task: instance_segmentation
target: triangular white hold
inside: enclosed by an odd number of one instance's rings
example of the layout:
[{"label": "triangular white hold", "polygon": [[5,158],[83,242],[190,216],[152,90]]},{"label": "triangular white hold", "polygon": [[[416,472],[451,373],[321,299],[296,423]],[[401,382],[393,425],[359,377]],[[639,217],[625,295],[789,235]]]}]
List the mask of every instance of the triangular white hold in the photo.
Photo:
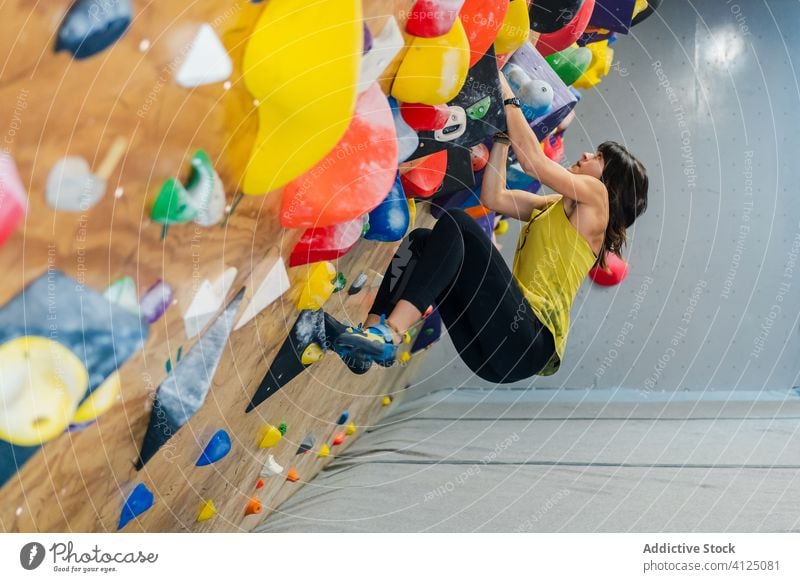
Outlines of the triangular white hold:
[{"label": "triangular white hold", "polygon": [[364,91],[376,81],[404,46],[405,42],[401,31],[395,19],[392,15],[387,21],[379,35],[373,38],[372,47],[368,53],[362,57],[359,84],[359,93]]},{"label": "triangular white hold", "polygon": [[184,61],[176,76],[176,82],[183,87],[190,88],[224,81],[230,77],[233,69],[232,62],[228,53],[218,36],[209,24],[202,24]]},{"label": "triangular white hold", "polygon": [[234,329],[238,330],[252,320],[256,315],[262,311],[287,291],[290,287],[290,283],[288,275],[283,259],[279,257],[262,282],[254,293]]},{"label": "triangular white hold", "polygon": [[183,318],[187,337],[191,339],[200,333],[222,306],[229,291],[235,279],[237,272],[237,268],[231,267],[226,270],[214,283],[204,280],[193,299]]},{"label": "triangular white hold", "polygon": [[269,455],[264,464],[260,473],[260,476],[264,477],[268,477],[277,475],[281,474],[284,468],[278,464],[273,455]]}]

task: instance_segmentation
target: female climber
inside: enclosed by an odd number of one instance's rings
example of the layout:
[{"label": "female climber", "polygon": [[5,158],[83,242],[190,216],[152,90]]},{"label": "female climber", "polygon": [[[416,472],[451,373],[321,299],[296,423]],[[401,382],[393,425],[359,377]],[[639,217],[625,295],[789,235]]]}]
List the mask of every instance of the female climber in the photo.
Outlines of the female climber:
[{"label": "female climber", "polygon": [[[476,221],[459,209],[443,213],[433,229],[413,229],[389,266],[364,327],[348,327],[334,339],[334,348],[355,373],[365,372],[373,362],[385,366],[392,365],[404,334],[431,305],[435,305],[461,358],[476,375],[490,382],[509,383],[537,375],[555,374],[565,352],[571,305],[585,276],[597,262],[604,267],[605,252],[619,252],[626,239],[626,231],[646,209],[648,182],[644,166],[621,145],[607,141],[566,169],[545,157],[510,88],[500,74],[507,114],[507,134],[496,134],[482,183],[481,204],[498,213],[525,221],[511,270]],[[544,196],[506,188],[506,166],[510,145],[524,171],[558,194]]]}]

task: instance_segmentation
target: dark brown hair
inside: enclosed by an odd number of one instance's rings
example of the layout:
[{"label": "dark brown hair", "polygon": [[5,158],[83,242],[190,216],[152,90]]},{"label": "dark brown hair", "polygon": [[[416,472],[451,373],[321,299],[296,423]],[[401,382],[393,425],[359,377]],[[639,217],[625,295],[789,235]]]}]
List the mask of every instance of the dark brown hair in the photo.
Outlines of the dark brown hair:
[{"label": "dark brown hair", "polygon": [[608,192],[609,204],[609,222],[606,229],[604,243],[599,260],[599,265],[605,269],[605,252],[620,254],[622,246],[627,243],[627,230],[641,214],[645,213],[647,206],[648,179],[645,167],[624,147],[617,142],[607,141],[598,146],[597,151],[602,155],[604,166],[601,178]]}]

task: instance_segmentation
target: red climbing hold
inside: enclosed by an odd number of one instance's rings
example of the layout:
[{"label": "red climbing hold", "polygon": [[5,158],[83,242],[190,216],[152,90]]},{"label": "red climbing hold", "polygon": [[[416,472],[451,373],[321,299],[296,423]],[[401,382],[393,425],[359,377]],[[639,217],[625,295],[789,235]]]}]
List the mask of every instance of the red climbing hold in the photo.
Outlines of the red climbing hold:
[{"label": "red climbing hold", "polygon": [[473,171],[477,172],[484,169],[488,162],[489,158],[489,149],[484,143],[480,143],[470,148],[470,153]]},{"label": "red climbing hold", "polygon": [[342,432],[335,434],[332,443],[335,446],[341,445],[344,442],[345,438],[345,434]]},{"label": "red climbing hold", "polygon": [[417,0],[411,9],[406,26],[406,32],[417,37],[430,38],[442,36],[448,33],[452,27],[465,0]]},{"label": "red climbing hold", "polygon": [[563,135],[559,133],[554,135],[547,136],[543,141],[543,149],[546,156],[553,161],[560,163],[564,157],[564,152]]},{"label": "red climbing hold", "polygon": [[434,154],[404,163],[401,170],[401,182],[407,197],[417,196],[427,198],[433,195],[441,186],[446,174],[448,157],[446,149]]},{"label": "red climbing hold", "polygon": [[460,17],[467,36],[471,52],[469,66],[471,67],[479,61],[494,41],[504,21],[509,5],[508,0],[466,0],[460,12]]},{"label": "red climbing hold", "polygon": [[402,103],[400,106],[400,111],[404,121],[415,131],[434,131],[443,129],[447,124],[450,117],[450,111],[448,105],[429,105],[418,103]]},{"label": "red climbing hold", "polygon": [[256,484],[256,489],[258,490],[264,487],[264,483],[263,479],[258,479],[257,483]]},{"label": "red climbing hold", "polygon": [[584,0],[582,4],[570,22],[562,28],[551,33],[545,33],[541,34],[536,44],[536,48],[543,57],[562,51],[574,43],[586,29],[595,5],[595,0]]},{"label": "red climbing hold", "polygon": [[628,264],[620,257],[614,253],[606,253],[605,258],[606,266],[607,270],[602,269],[600,265],[596,265],[589,273],[589,277],[597,284],[603,286],[613,286],[618,284],[627,277],[628,269]]}]

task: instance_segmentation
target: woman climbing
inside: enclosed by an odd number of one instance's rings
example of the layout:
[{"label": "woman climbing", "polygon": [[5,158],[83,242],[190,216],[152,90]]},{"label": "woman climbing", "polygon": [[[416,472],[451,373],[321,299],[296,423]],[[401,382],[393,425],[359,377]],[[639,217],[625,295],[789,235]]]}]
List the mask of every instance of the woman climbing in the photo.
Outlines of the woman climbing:
[{"label": "woman climbing", "polygon": [[[626,239],[626,230],[646,210],[648,181],[644,166],[621,145],[607,141],[566,169],[546,157],[521,111],[519,102],[500,74],[506,106],[508,133],[496,135],[482,183],[481,204],[498,213],[525,221],[511,270],[478,224],[462,210],[450,210],[439,219],[433,229],[412,230],[391,263],[363,328],[347,328],[333,341],[336,350],[355,373],[365,372],[373,362],[386,366],[394,364],[397,347],[405,333],[430,305],[435,305],[461,358],[477,376],[495,383],[513,382],[535,375],[550,375],[557,371],[565,351],[571,305],[586,274],[597,263],[604,267],[605,252],[619,252]],[[506,168],[510,145],[524,171],[558,194],[544,196],[506,188]]]}]

